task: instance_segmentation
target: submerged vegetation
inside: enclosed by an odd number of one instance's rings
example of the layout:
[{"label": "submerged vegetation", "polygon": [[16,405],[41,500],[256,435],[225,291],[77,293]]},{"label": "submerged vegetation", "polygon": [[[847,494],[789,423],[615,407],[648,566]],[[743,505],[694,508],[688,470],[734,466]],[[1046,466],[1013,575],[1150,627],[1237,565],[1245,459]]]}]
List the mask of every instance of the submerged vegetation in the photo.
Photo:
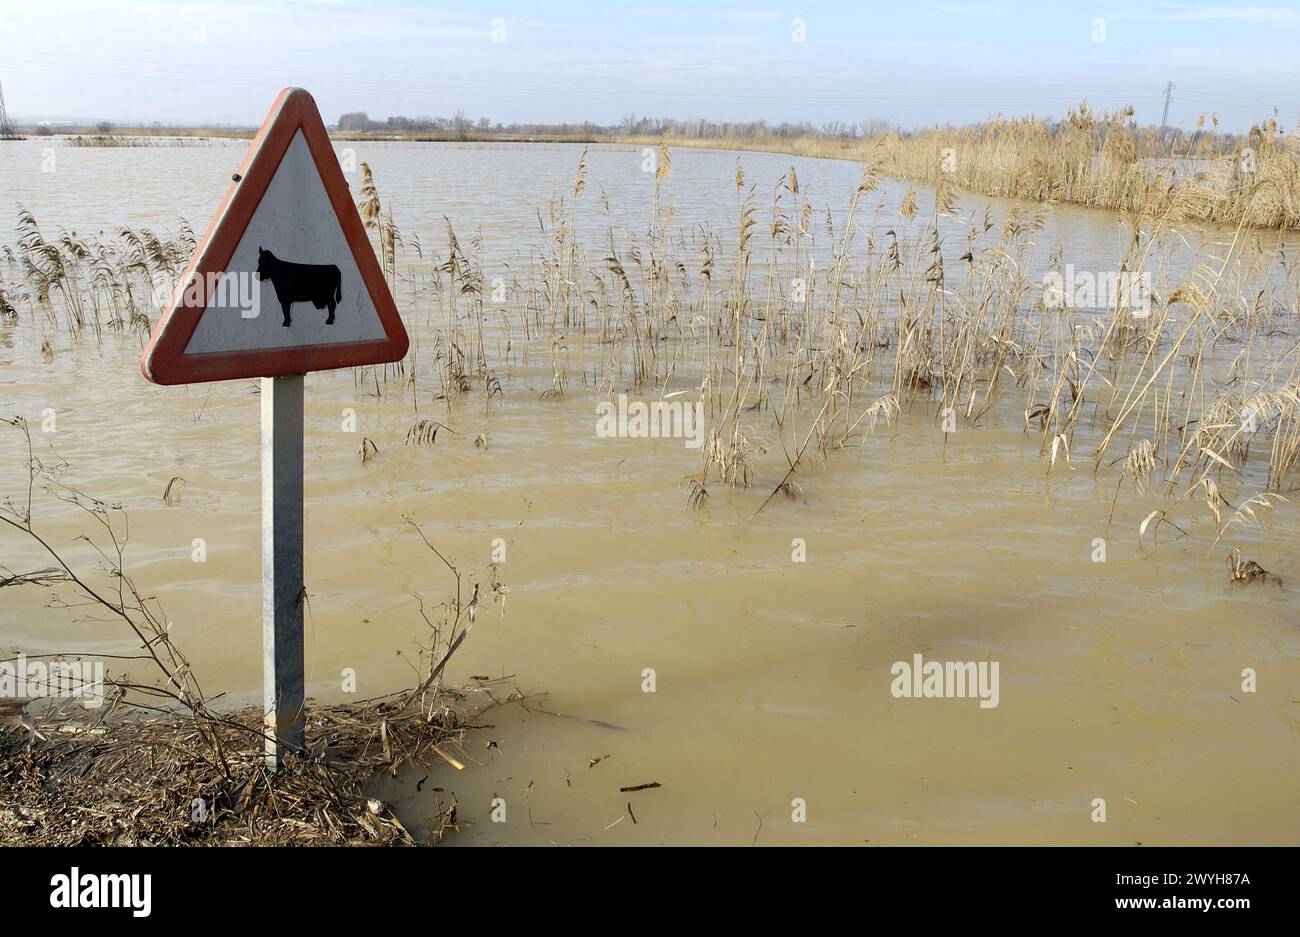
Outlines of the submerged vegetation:
[{"label": "submerged vegetation", "polygon": [[[886,205],[876,192],[880,178],[901,159],[895,143],[873,143],[844,211],[813,205],[794,171],[760,186],[735,162],[730,231],[674,226],[670,150],[658,148],[649,221],[639,234],[619,226],[606,197],[587,192],[585,151],[570,188],[537,213],[539,236],[527,268],[487,270],[481,234],[464,241],[446,220],[443,247],[431,249],[401,229],[364,164],[360,210],[412,333],[412,351],[403,363],[356,370],[356,385],[367,395],[408,400],[413,416],[405,442],[432,446],[448,423],[427,419],[421,408],[453,409],[477,395],[484,410],[518,392],[556,401],[580,388],[608,397],[628,388],[701,402],[709,429],[698,472],[686,481],[688,504],[702,508],[719,492],[761,486],[753,510],[805,490],[820,463],[900,418],[926,415],[940,431],[936,457],[955,428],[1009,420],[1038,441],[1049,478],[1089,458],[1098,477],[1140,493],[1162,491],[1167,501],[1142,532],[1170,522],[1173,509],[1201,501],[1222,537],[1233,525],[1253,523],[1274,503],[1249,500],[1293,488],[1300,454],[1300,376],[1295,329],[1300,282],[1284,245],[1248,227],[1247,218],[1197,234],[1175,227],[1187,200],[1156,184],[1136,184],[1132,163],[1110,191],[1120,204],[1125,243],[1114,272],[1152,284],[1149,302],[1140,308],[1113,294],[1100,310],[1052,301],[1031,256],[1049,216],[1046,207],[1017,201],[998,218],[990,207],[959,215],[956,206],[962,161],[925,196],[910,188],[898,205]],[[0,248],[0,314],[36,325],[47,344],[57,331],[101,341],[115,331],[143,338],[195,244],[188,226],[170,238],[122,227],[114,238],[47,237],[31,213],[21,211],[16,245]],[[1088,169],[1087,147],[1053,149],[1043,142],[1036,192],[1083,199],[1079,172]],[[539,389],[520,387],[516,367],[522,354],[545,359],[549,381]],[[1008,126],[987,138],[1029,160],[1036,151],[1010,142],[1040,129]],[[583,237],[595,199],[604,233],[596,243]],[[1074,117],[1079,140],[1092,139],[1098,128],[1086,112]],[[1103,138],[1108,152],[1123,125],[1112,117]],[[968,171],[981,179],[991,164],[967,157]],[[1049,275],[1064,268],[1059,248],[1048,258]],[[1262,173],[1275,154],[1260,144]],[[944,249],[954,230],[964,231],[959,246]]]},{"label": "submerged vegetation", "polygon": [[155,147],[184,147],[216,145],[216,141],[205,140],[201,138],[179,137],[165,137],[111,134],[78,135],[67,137],[66,145],[71,147],[86,148],[132,148]]}]

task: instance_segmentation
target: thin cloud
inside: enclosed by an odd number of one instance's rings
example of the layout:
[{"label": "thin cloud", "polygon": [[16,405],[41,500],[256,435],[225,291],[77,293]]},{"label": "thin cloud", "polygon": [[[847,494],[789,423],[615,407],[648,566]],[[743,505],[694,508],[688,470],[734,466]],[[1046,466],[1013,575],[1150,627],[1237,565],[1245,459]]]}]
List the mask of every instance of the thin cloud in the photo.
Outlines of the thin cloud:
[{"label": "thin cloud", "polygon": [[729,22],[774,22],[782,19],[782,11],[773,9],[734,9],[717,11],[714,14],[717,19]]},{"label": "thin cloud", "polygon": [[1166,22],[1236,22],[1263,25],[1300,25],[1300,10],[1280,7],[1261,7],[1178,7],[1161,10],[1137,10],[1114,14],[1117,19]]},{"label": "thin cloud", "polygon": [[940,12],[955,14],[974,15],[1003,16],[1011,12],[1008,7],[998,5],[977,3],[963,4],[952,4],[942,3],[937,6]]},{"label": "thin cloud", "polygon": [[701,10],[666,7],[642,7],[632,11],[635,16],[649,18],[707,18],[717,21],[735,23],[777,22],[783,18],[782,11],[774,9],[735,8],[716,10]]}]

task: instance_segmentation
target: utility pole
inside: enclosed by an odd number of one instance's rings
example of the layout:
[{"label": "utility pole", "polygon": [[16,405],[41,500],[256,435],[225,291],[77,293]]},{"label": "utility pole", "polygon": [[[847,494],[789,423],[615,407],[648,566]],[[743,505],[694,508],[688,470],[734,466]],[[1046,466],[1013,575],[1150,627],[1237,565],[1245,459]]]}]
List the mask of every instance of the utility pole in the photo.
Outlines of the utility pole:
[{"label": "utility pole", "polygon": [[7,115],[4,98],[2,85],[0,85],[0,140],[19,139],[13,125],[10,121]]},{"label": "utility pole", "polygon": [[1169,81],[1163,94],[1165,99],[1161,128],[1164,129],[1168,127],[1168,118],[1169,108],[1175,86],[1173,82]]}]

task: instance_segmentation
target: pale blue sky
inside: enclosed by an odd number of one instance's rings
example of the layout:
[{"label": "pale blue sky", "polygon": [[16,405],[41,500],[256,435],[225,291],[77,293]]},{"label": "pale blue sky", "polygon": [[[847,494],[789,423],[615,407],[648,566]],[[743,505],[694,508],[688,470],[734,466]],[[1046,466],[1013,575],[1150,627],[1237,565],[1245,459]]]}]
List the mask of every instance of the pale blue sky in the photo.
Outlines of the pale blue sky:
[{"label": "pale blue sky", "polygon": [[680,118],[857,121],[880,116],[906,126],[979,120],[991,114],[1060,116],[1085,95],[1100,110],[1132,103],[1141,122],[1159,123],[1165,83],[1176,83],[1169,123],[1190,128],[1200,113],[1216,112],[1227,129],[1241,130],[1274,112],[1288,130],[1300,117],[1300,3],[948,2],[660,2],[424,3],[413,0],[47,0],[0,0],[0,76],[11,113],[133,121],[258,123],[280,86],[295,84],[311,89],[331,123],[344,111],[365,110],[371,115],[447,115],[458,109],[504,122],[617,121],[625,112]]}]

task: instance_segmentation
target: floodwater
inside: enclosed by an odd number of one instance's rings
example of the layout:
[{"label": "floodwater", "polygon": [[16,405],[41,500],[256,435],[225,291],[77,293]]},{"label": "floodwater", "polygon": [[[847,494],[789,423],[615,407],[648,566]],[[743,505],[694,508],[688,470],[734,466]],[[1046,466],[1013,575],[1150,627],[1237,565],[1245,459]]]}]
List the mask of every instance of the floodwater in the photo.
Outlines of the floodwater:
[{"label": "floodwater", "polygon": [[[778,445],[759,465],[753,488],[730,495],[718,488],[704,512],[688,511],[682,478],[699,470],[701,455],[678,440],[600,439],[594,432],[596,392],[576,381],[562,400],[539,400],[551,377],[545,349],[517,349],[496,361],[504,391],[487,406],[478,389],[451,408],[422,387],[419,414],[448,424],[433,447],[404,446],[412,402],[366,395],[347,371],[307,377],[307,682],[312,697],[341,702],[340,672],[355,668],[360,698],[406,687],[424,626],[417,609],[448,600],[450,577],[404,519],[408,516],[470,576],[483,573],[498,537],[506,541],[506,607],[485,603],[447,674],[453,684],[486,675],[533,695],[489,710],[450,764],[380,785],[408,826],[420,830],[437,797],[458,802],[457,844],[1300,843],[1300,617],[1295,608],[1297,509],[1283,505],[1262,529],[1236,529],[1212,551],[1213,523],[1197,515],[1154,550],[1138,548],[1137,526],[1163,499],[1123,490],[1108,530],[1114,472],[1094,476],[1087,453],[1048,480],[1037,437],[1011,417],[943,436],[920,408],[801,478],[803,494],[753,513],[785,469]],[[260,697],[258,400],[252,381],[164,389],[138,374],[139,336],[77,340],[22,311],[19,326],[0,325],[0,414],[22,413],[32,422],[38,456],[63,482],[129,510],[128,572],[163,605],[207,692],[250,703]],[[445,244],[445,215],[464,241],[481,232],[485,269],[522,268],[539,240],[537,210],[572,187],[580,145],[340,144],[345,163],[367,161],[407,243]],[[0,208],[30,208],[46,232],[112,233],[120,224],[172,232],[183,217],[201,232],[239,161],[243,146],[79,150],[33,139],[0,151]],[[636,147],[592,147],[576,223],[595,258],[610,225],[646,230],[654,181]],[[30,588],[0,592],[0,644],[27,652],[130,653],[122,634]],[[736,231],[735,153],[674,149],[669,182],[676,229],[707,222],[726,237]],[[977,699],[895,699],[891,666],[921,653],[925,660],[998,662],[998,706],[984,709]],[[819,217],[841,217],[861,171],[852,163],[750,153],[740,159],[763,198],[792,164]],[[1113,269],[1126,237],[1115,216],[1058,207],[1036,239],[1040,258],[1059,245],[1079,268]],[[1230,588],[1222,556],[1233,545],[1288,582]],[[64,504],[38,496],[37,524],[60,544],[89,529]],[[907,185],[887,180],[871,196],[873,230],[902,227],[896,211]],[[0,497],[24,497],[23,453],[13,430],[6,430]],[[8,533],[0,534],[0,564],[17,570],[46,564]],[[411,331],[429,338],[428,312],[398,290]],[[960,214],[1006,213],[1007,205],[965,196]],[[186,480],[179,504],[165,505],[160,495],[174,475]],[[363,435],[380,450],[364,464],[356,452]],[[1258,691],[1242,692],[1243,667],[1257,671]],[[1108,538],[1107,562],[1092,562],[1096,537]],[[39,432],[45,410],[56,412],[56,432]],[[69,557],[93,565],[88,549],[71,543]],[[945,249],[963,250],[960,219]],[[794,540],[806,543],[806,562],[791,561]],[[206,563],[191,560],[197,538],[206,542]],[[1105,798],[1106,822],[1094,822],[1095,798]],[[346,408],[357,413],[356,433],[343,429]]]}]

